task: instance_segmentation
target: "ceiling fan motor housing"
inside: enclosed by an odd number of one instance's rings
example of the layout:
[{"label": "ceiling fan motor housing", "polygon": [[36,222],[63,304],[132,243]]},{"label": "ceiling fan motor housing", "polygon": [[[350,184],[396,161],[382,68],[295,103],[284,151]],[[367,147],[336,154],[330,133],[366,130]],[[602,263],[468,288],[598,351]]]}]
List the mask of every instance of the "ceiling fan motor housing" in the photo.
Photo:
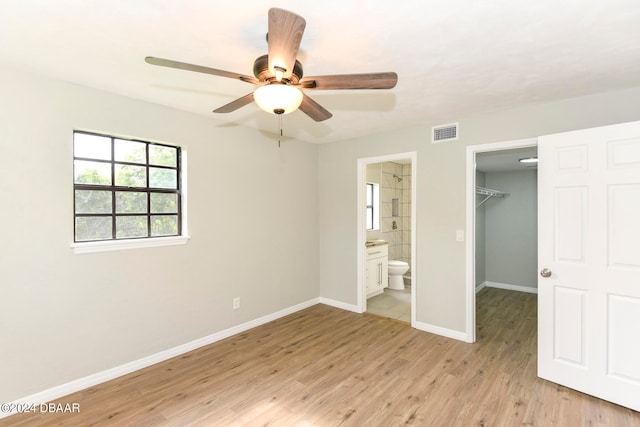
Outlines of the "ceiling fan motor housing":
[{"label": "ceiling fan motor housing", "polygon": [[[255,76],[258,80],[262,82],[269,81],[275,79],[275,77],[269,69],[268,62],[268,55],[266,54],[259,57],[254,61],[253,72]],[[303,68],[301,63],[297,60],[296,60],[291,76],[288,80],[288,83],[293,84],[297,84],[303,76]]]}]

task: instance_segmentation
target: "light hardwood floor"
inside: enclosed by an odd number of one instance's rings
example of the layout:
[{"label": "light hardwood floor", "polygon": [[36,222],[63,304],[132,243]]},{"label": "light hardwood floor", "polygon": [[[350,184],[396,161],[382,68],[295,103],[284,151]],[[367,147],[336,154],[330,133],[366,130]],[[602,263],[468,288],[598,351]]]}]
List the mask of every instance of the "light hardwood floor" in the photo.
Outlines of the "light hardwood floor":
[{"label": "light hardwood floor", "polygon": [[486,288],[477,295],[478,343],[468,344],[413,329],[403,322],[366,314],[361,315],[322,305],[318,305],[173,359],[60,399],[61,403],[78,402],[81,414],[21,414],[0,420],[0,426],[243,426],[392,426],[405,424],[423,426],[640,426],[640,414],[537,378],[536,373],[536,295],[497,289]]}]

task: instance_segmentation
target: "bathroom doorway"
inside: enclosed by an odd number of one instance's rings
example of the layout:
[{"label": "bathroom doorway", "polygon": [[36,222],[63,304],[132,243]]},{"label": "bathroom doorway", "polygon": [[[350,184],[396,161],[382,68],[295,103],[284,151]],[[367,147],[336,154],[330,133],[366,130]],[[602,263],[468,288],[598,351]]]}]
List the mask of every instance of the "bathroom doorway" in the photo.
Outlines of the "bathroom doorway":
[{"label": "bathroom doorway", "polygon": [[476,342],[476,313],[484,307],[476,307],[476,294],[493,288],[537,294],[537,163],[532,159],[537,158],[537,139],[530,139],[467,147],[467,228],[468,232],[467,247],[467,342]]},{"label": "bathroom doorway", "polygon": [[[417,271],[415,243],[416,152],[358,159],[358,309],[362,312],[366,312],[391,318],[414,325],[416,317],[415,313],[416,275]],[[371,278],[374,274],[379,279],[372,284]]]}]

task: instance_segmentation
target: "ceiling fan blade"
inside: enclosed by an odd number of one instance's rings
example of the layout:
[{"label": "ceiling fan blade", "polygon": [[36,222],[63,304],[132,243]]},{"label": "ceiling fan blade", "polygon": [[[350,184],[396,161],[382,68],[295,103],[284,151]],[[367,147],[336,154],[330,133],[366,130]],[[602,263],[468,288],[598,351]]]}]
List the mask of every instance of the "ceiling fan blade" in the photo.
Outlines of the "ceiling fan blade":
[{"label": "ceiling fan blade", "polygon": [[275,73],[275,68],[279,67],[283,69],[283,78],[290,78],[294,67],[300,44],[306,24],[305,19],[298,15],[280,8],[270,8],[268,14],[268,50],[269,70]]},{"label": "ceiling fan blade", "polygon": [[323,121],[328,119],[332,117],[332,113],[327,110],[319,104],[313,100],[305,94],[303,94],[303,99],[299,109],[310,117],[317,122]]},{"label": "ceiling fan blade", "polygon": [[258,84],[259,82],[256,78],[249,76],[232,72],[186,63],[172,60],[148,56],[145,59],[146,62],[153,65],[198,72],[235,79],[254,84]]},{"label": "ceiling fan blade", "polygon": [[392,89],[397,83],[398,77],[395,72],[385,72],[383,73],[349,74],[341,75],[334,75],[311,77],[306,77],[301,80],[299,84],[305,89],[328,90],[355,89]]},{"label": "ceiling fan blade", "polygon": [[220,107],[213,111],[215,113],[229,113],[234,111],[254,101],[254,97],[252,92],[225,105]]}]

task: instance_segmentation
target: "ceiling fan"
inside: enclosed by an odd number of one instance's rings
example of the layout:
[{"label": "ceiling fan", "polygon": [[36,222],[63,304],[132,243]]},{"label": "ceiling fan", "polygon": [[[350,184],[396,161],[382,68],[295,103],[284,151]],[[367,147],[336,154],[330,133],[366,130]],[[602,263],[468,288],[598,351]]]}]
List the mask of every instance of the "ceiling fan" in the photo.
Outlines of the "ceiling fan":
[{"label": "ceiling fan", "polygon": [[271,8],[268,13],[268,32],[267,36],[268,54],[259,57],[254,61],[253,72],[255,77],[217,69],[149,56],[144,59],[149,64],[203,73],[235,79],[259,86],[254,91],[223,106],[216,109],[213,113],[227,113],[232,112],[254,101],[264,110],[270,113],[281,115],[299,109],[317,122],[323,121],[332,117],[331,113],[304,93],[301,89],[308,90],[377,89],[391,89],[397,84],[397,74],[393,72],[335,75],[303,77],[302,64],[296,59],[306,22],[301,16],[279,8]]}]

